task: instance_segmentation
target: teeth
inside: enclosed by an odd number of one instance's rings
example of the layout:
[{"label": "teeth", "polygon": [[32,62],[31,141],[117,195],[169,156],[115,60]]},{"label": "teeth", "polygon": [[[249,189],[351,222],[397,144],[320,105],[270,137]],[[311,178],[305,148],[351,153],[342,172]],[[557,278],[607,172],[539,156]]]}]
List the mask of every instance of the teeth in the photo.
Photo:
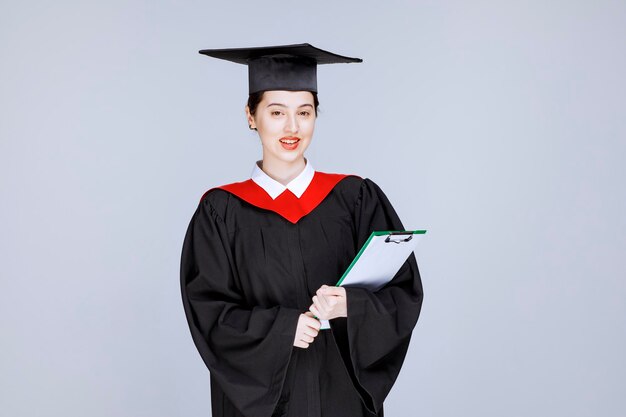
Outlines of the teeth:
[{"label": "teeth", "polygon": [[285,140],[281,139],[280,141],[287,144],[292,144],[298,142],[298,140]]}]

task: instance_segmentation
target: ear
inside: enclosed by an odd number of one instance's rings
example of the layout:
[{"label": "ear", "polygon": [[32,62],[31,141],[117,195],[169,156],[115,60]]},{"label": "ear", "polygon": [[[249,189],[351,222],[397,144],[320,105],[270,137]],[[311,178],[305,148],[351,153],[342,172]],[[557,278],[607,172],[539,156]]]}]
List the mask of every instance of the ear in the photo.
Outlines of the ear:
[{"label": "ear", "polygon": [[256,125],[254,119],[254,118],[250,112],[249,106],[247,105],[246,104],[245,109],[246,116],[250,129],[256,129]]}]

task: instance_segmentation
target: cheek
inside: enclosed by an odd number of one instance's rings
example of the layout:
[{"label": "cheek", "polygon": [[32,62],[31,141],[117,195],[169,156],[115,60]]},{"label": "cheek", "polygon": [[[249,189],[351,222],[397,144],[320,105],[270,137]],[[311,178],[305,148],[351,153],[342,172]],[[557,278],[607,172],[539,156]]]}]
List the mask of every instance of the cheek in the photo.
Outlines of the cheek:
[{"label": "cheek", "polygon": [[260,135],[260,138],[262,146],[267,148],[273,146],[271,145],[275,145],[275,141],[272,139],[272,135],[271,135],[263,134],[265,135]]},{"label": "cheek", "polygon": [[315,119],[311,119],[304,122],[301,125],[302,130],[308,132],[306,133],[312,134],[314,130],[315,124]]},{"label": "cheek", "polygon": [[268,141],[274,136],[276,131],[275,127],[270,123],[269,123],[265,121],[258,124],[257,125],[257,131],[260,137],[261,137],[261,141],[264,142]]},{"label": "cheek", "polygon": [[260,126],[262,130],[269,132],[274,132],[278,131],[282,129],[283,124],[280,120],[268,118],[261,121],[260,122]]}]

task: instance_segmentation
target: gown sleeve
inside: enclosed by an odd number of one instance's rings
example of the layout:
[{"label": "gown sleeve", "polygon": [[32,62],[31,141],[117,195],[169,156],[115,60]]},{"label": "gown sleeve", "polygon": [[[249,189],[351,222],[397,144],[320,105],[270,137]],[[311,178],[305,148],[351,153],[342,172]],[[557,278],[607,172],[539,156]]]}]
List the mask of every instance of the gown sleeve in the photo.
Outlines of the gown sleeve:
[{"label": "gown sleeve", "polygon": [[247,305],[237,281],[236,269],[228,241],[228,234],[224,222],[208,198],[204,198],[191,219],[184,241],[181,262],[181,287],[184,309],[194,343],[212,376],[241,414],[262,417],[270,417],[279,400],[293,349],[293,341],[300,311],[280,306],[264,307]]},{"label": "gown sleeve", "polygon": [[[347,317],[330,321],[332,330],[350,377],[364,404],[370,411],[378,414],[399,373],[407,351],[412,331],[417,321],[421,308],[423,297],[422,285],[415,257],[413,252],[394,277],[386,286],[375,292],[355,287],[346,287],[347,303]],[[361,247],[373,230],[404,230],[402,223],[382,190],[372,180],[365,178],[362,183],[359,196],[356,202],[354,215],[356,227],[357,249]]]}]

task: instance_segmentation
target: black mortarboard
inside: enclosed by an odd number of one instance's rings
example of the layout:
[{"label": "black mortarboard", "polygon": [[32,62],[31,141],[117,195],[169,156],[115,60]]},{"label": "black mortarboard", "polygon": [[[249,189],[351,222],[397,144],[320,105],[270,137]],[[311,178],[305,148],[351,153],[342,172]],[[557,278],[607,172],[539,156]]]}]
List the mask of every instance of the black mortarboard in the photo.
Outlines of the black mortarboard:
[{"label": "black mortarboard", "polygon": [[212,49],[200,50],[199,53],[213,57],[238,63],[248,65],[249,81],[249,93],[271,90],[306,91],[317,92],[317,84],[316,69],[318,64],[324,64],[362,62],[362,59],[343,56],[317,48],[307,43],[301,44],[262,47],[219,49]]}]

